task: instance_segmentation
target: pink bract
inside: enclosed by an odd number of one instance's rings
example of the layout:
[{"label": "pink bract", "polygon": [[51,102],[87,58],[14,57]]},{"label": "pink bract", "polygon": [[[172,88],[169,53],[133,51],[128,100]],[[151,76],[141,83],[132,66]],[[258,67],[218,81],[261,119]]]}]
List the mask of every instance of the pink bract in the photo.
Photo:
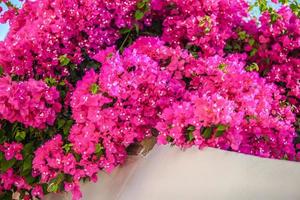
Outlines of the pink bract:
[{"label": "pink bract", "polygon": [[124,163],[132,147],[150,137],[155,138],[158,144],[164,145],[171,144],[183,149],[193,146],[200,148],[211,147],[268,158],[300,161],[299,129],[300,131],[300,18],[285,4],[277,10],[269,8],[257,19],[250,16],[248,1],[210,0],[49,0],[24,1],[22,8],[17,9],[6,0],[0,6],[0,23],[8,22],[11,26],[8,35],[0,45],[0,197],[18,192],[26,199],[36,198],[41,199],[49,192],[69,191],[75,200],[81,199],[80,180],[97,181],[98,172],[102,170],[109,173]]}]

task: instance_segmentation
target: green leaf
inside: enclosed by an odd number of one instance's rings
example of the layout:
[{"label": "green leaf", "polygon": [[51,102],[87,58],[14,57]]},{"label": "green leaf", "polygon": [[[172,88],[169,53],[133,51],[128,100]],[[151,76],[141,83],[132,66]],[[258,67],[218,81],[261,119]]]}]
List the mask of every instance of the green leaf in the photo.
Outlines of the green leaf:
[{"label": "green leaf", "polygon": [[222,71],[224,72],[227,66],[227,64],[223,63],[219,65],[218,68]]},{"label": "green leaf", "polygon": [[202,133],[202,136],[206,139],[210,139],[212,135],[213,130],[212,127],[207,127],[207,129],[206,127]]},{"label": "green leaf", "polygon": [[81,159],[81,155],[76,153],[73,153],[74,156],[77,162],[79,162]]},{"label": "green leaf", "polygon": [[94,60],[90,61],[89,60],[87,68],[89,69],[93,69],[97,72],[100,68],[101,64],[98,62]]},{"label": "green leaf", "polygon": [[11,200],[14,198],[12,197],[13,195],[12,191],[6,191],[8,190],[1,192],[0,195],[0,199],[3,200]]},{"label": "green leaf", "polygon": [[227,126],[221,124],[217,126],[217,130],[219,131],[223,131],[227,130]]},{"label": "green leaf", "polygon": [[193,141],[194,139],[194,137],[193,133],[195,130],[195,126],[189,125],[186,130],[186,136],[188,141]]},{"label": "green leaf", "polygon": [[64,135],[68,135],[69,132],[71,127],[72,127],[73,123],[73,120],[67,120],[67,121],[64,127],[63,128],[63,133]]},{"label": "green leaf", "polygon": [[32,161],[33,157],[34,156],[30,155],[28,156],[23,160],[22,167],[22,171],[21,175],[24,176],[29,175],[31,173],[32,165]]},{"label": "green leaf", "polygon": [[66,122],[64,119],[58,119],[57,126],[58,129],[62,128],[64,126]]},{"label": "green leaf", "polygon": [[174,140],[171,136],[167,136],[167,142],[168,142],[172,143]]},{"label": "green leaf", "polygon": [[5,132],[2,128],[0,131],[0,144],[3,144],[7,139],[6,135],[5,137]]},{"label": "green leaf", "polygon": [[64,180],[65,176],[65,175],[61,173],[57,175],[56,179],[56,183],[59,184]]},{"label": "green leaf", "polygon": [[92,94],[97,94],[99,89],[99,88],[98,84],[95,83],[91,85],[90,90]]},{"label": "green leaf", "polygon": [[270,8],[269,14],[270,12],[271,23],[275,23],[280,16],[275,10],[271,9]]},{"label": "green leaf", "polygon": [[271,17],[271,22],[273,23],[277,21],[278,17],[278,15],[274,14],[272,14]]},{"label": "green leaf", "polygon": [[46,79],[45,77],[45,82],[48,86],[53,87],[51,86],[56,86],[57,85],[57,81],[53,78],[51,77],[47,77]]},{"label": "green leaf", "polygon": [[187,129],[187,131],[194,131],[195,130],[195,126],[190,125]]},{"label": "green leaf", "polygon": [[135,30],[137,35],[139,35],[139,28],[138,24],[133,25],[135,26]]},{"label": "green leaf", "polygon": [[120,34],[122,34],[123,35],[128,33],[132,31],[130,30],[132,29],[124,28],[120,30]]},{"label": "green leaf", "polygon": [[15,136],[15,140],[19,142],[24,140],[26,137],[26,132],[24,131],[17,131],[16,135]]},{"label": "green leaf", "polygon": [[291,4],[290,7],[292,10],[292,11],[296,11],[297,9],[297,5],[295,4]]},{"label": "green leaf", "polygon": [[252,63],[252,64],[247,66],[246,69],[246,71],[250,72],[255,71],[259,71],[259,67],[256,63]]},{"label": "green leaf", "polygon": [[188,132],[187,135],[188,139],[187,137],[188,141],[193,141],[194,139],[194,137],[193,132]]},{"label": "green leaf", "polygon": [[250,53],[250,57],[254,56],[257,52],[257,49],[255,48],[253,48]]},{"label": "green leaf", "polygon": [[253,4],[249,6],[249,11],[252,11],[255,6],[254,4]]},{"label": "green leaf", "polygon": [[199,56],[197,52],[190,52],[193,57],[197,59],[199,58]]},{"label": "green leaf", "polygon": [[103,148],[101,144],[97,143],[99,144],[96,144],[96,148],[95,152],[96,154],[102,151]]},{"label": "green leaf", "polygon": [[215,135],[217,137],[221,137],[228,128],[227,126],[220,124],[219,126],[218,124]]},{"label": "green leaf", "polygon": [[254,115],[249,115],[245,116],[245,118],[249,124],[250,120],[255,120],[258,118]]},{"label": "green leaf", "polygon": [[97,145],[96,143],[96,147],[95,152],[96,156],[101,157],[99,156],[103,155],[103,149],[104,149],[102,145],[98,143]]},{"label": "green leaf", "polygon": [[48,184],[47,191],[50,192],[58,192],[59,187],[60,189],[60,184],[64,181],[65,177],[65,175],[61,173],[57,175],[57,177],[51,180],[49,186]]},{"label": "green leaf", "polygon": [[32,154],[34,150],[33,143],[34,142],[29,142],[31,143],[27,143],[24,147],[22,151],[23,157],[27,157],[25,156]]},{"label": "green leaf", "polygon": [[224,51],[231,52],[233,48],[230,44],[227,43],[224,49],[226,50]]},{"label": "green leaf", "polygon": [[58,91],[60,92],[60,96],[63,100],[66,96],[66,91],[62,90]]},{"label": "green leaf", "polygon": [[205,27],[204,31],[205,33],[209,33],[211,29],[210,27]]},{"label": "green leaf", "polygon": [[289,2],[289,0],[279,0],[280,3],[284,4],[288,4]]},{"label": "green leaf", "polygon": [[267,0],[259,0],[257,1],[260,11],[262,12],[266,11],[268,9]]},{"label": "green leaf", "polygon": [[186,47],[185,48],[189,51],[190,55],[191,53],[193,57],[197,59],[198,58],[199,58],[198,52],[201,50],[200,47],[199,47],[195,45],[186,45]]},{"label": "green leaf", "polygon": [[72,71],[73,71],[78,67],[74,64],[70,64],[69,66]]},{"label": "green leaf", "polygon": [[20,130],[19,124],[18,123],[14,123],[12,127],[12,133],[14,134],[19,130]]},{"label": "green leaf", "polygon": [[270,58],[266,58],[265,60],[264,58],[265,63],[269,65],[270,63]]},{"label": "green leaf", "polygon": [[61,66],[66,66],[70,63],[70,59],[68,58],[66,54],[64,55],[63,55],[59,57],[59,61]]},{"label": "green leaf", "polygon": [[23,165],[22,170],[24,171],[31,170],[32,162],[32,158],[34,157],[31,156],[30,156],[26,157],[27,158],[23,161]]},{"label": "green leaf", "polygon": [[4,67],[0,66],[0,76],[2,76],[4,72],[3,68]]},{"label": "green leaf", "polygon": [[63,81],[62,81],[58,84],[61,86],[65,86],[67,84]]},{"label": "green leaf", "polygon": [[143,0],[137,3],[137,8],[141,10],[145,10],[148,5],[149,1],[150,0]]},{"label": "green leaf", "polygon": [[128,46],[130,46],[133,42],[133,38],[131,37],[129,37],[128,40]]},{"label": "green leaf", "polygon": [[239,33],[238,31],[239,38],[242,40],[246,39],[246,37],[248,37],[247,33],[244,31],[240,31]]},{"label": "green leaf", "polygon": [[0,166],[2,172],[4,172],[8,170],[9,168],[14,167],[12,166],[16,163],[16,159],[15,158],[10,160],[5,160],[5,159],[1,161]]},{"label": "green leaf", "polygon": [[141,20],[144,16],[144,12],[143,12],[140,10],[136,10],[135,15],[135,19],[137,20]]},{"label": "green leaf", "polygon": [[59,187],[59,185],[55,183],[50,183],[47,188],[47,192],[52,193],[53,192],[54,193],[58,191]]},{"label": "green leaf", "polygon": [[233,44],[233,47],[235,51],[240,51],[241,50],[241,46],[237,43]]},{"label": "green leaf", "polygon": [[141,9],[144,8],[145,4],[145,2],[143,1],[137,3],[137,8]]},{"label": "green leaf", "polygon": [[70,152],[71,148],[73,145],[74,144],[66,144],[63,146],[63,150],[64,149],[66,153]]},{"label": "green leaf", "polygon": [[249,41],[249,45],[252,46],[254,45],[255,41],[253,38],[250,38]]},{"label": "green leaf", "polygon": [[28,184],[31,184],[35,182],[36,180],[36,178],[32,177],[31,173],[29,173],[26,177],[25,175],[25,179]]}]

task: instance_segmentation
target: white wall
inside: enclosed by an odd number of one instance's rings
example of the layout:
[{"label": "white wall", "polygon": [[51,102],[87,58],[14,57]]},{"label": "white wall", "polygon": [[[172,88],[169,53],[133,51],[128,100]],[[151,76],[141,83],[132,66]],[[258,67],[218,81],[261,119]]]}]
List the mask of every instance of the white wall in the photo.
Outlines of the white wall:
[{"label": "white wall", "polygon": [[[193,149],[182,151],[175,147],[160,146],[154,148],[145,158],[130,157],[126,165],[115,170],[111,176],[101,174],[97,183],[84,184],[82,188],[85,200],[193,200],[300,200],[300,163],[286,161],[265,159],[229,152],[208,148],[203,150]],[[69,199],[67,195],[62,196],[50,197],[46,199]]]}]

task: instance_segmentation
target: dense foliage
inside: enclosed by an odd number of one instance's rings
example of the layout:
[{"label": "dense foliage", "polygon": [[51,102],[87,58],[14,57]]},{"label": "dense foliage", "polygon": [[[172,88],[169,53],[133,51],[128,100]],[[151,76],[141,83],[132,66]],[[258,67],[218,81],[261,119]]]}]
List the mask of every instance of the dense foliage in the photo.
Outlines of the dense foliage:
[{"label": "dense foliage", "polygon": [[[251,5],[243,0],[132,0],[33,0],[24,1],[22,8],[18,9],[6,0],[2,0],[0,23],[10,22],[10,30],[4,41],[0,44],[0,199],[10,199],[17,193],[21,199],[43,198],[44,194],[51,192],[71,191],[74,199],[81,199],[79,181],[96,180],[99,170],[110,172],[125,161],[130,147],[148,138],[156,138],[158,144],[171,144],[183,148],[194,146],[201,148],[212,147],[269,158],[299,161],[300,136],[300,32],[299,5],[297,1],[273,0],[274,4],[280,5],[278,10],[270,7],[266,1],[260,0]],[[248,13],[252,8],[259,8],[261,12],[259,20]]]}]

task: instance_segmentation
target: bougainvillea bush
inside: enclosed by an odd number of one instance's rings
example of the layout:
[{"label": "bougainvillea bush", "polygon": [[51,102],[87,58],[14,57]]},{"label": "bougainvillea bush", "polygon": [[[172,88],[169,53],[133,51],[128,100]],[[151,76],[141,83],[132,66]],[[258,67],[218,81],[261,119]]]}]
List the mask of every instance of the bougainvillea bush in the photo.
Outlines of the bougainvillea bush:
[{"label": "bougainvillea bush", "polygon": [[[249,4],[243,0],[67,0],[26,0],[19,10],[6,0],[2,1],[0,22],[10,24],[10,30],[4,41],[0,44],[0,199],[10,199],[14,196],[26,200],[35,198],[42,199],[46,193],[68,191],[72,192],[74,200],[82,198],[79,181],[96,181],[99,170],[110,172],[125,161],[130,148],[150,138],[155,138],[158,144],[169,144],[184,148],[195,146],[199,148],[212,147],[268,158],[300,161],[299,117],[300,91],[300,33],[299,4],[295,1],[272,1],[277,5],[275,10],[262,0]],[[260,9],[260,17],[256,18],[248,11],[254,8]]]}]

